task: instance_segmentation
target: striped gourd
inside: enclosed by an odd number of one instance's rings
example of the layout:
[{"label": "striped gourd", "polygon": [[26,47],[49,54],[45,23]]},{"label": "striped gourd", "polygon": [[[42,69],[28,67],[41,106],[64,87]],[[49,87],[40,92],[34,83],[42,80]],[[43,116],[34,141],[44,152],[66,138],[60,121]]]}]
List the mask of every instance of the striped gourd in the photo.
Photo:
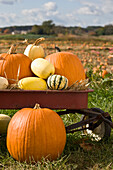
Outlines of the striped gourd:
[{"label": "striped gourd", "polygon": [[68,86],[68,79],[64,76],[59,75],[55,74],[54,74],[50,76],[49,76],[47,80],[47,85],[49,89],[54,90],[62,90],[67,88]]}]

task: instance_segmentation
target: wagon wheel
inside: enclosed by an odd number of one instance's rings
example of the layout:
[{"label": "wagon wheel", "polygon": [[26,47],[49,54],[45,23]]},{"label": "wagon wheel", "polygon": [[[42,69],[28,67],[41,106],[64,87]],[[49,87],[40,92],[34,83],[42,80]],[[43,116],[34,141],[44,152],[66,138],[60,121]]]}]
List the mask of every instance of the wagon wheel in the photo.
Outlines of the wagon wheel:
[{"label": "wagon wheel", "polygon": [[[95,121],[97,122],[90,123],[83,126],[82,128],[89,128],[85,130],[83,130],[83,134],[91,136],[92,139],[98,141],[103,140],[107,140],[110,136],[111,132],[111,128],[106,122],[99,120]],[[86,120],[86,119],[94,117],[96,115],[89,115],[85,116],[87,115],[82,115],[81,120]],[[104,111],[98,108],[91,108],[92,111],[98,112],[104,114]],[[110,115],[109,115],[105,118],[107,119],[111,121],[112,121]],[[93,130],[90,130],[92,126],[95,127]]]}]

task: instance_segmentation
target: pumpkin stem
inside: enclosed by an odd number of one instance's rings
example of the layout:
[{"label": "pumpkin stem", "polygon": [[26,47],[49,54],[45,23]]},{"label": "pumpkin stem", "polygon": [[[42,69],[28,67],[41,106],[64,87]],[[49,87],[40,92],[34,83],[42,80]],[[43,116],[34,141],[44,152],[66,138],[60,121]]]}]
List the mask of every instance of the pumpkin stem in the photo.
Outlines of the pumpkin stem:
[{"label": "pumpkin stem", "polygon": [[10,54],[14,54],[16,52],[17,46],[18,45],[15,44],[11,45],[11,46],[8,52],[6,53]]},{"label": "pumpkin stem", "polygon": [[38,45],[39,43],[40,42],[46,39],[42,37],[40,38],[39,38],[35,41],[33,45]]},{"label": "pumpkin stem", "polygon": [[17,47],[22,44],[28,43],[28,40],[26,38],[24,41],[16,43],[17,44],[12,44],[8,52],[6,53],[11,54],[15,54],[16,52]]},{"label": "pumpkin stem", "polygon": [[34,108],[32,109],[40,109],[40,105],[37,103],[36,103]]},{"label": "pumpkin stem", "polygon": [[61,52],[60,48],[56,46],[55,45],[56,52]]}]

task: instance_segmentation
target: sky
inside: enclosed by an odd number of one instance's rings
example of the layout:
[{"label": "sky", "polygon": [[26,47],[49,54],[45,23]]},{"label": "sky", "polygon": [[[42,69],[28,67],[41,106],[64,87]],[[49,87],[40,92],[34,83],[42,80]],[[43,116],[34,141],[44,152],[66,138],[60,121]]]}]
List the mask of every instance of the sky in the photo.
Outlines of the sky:
[{"label": "sky", "polygon": [[109,24],[113,24],[113,0],[52,0],[4,0],[0,0],[0,27],[15,26],[35,25],[40,25],[45,21],[52,20],[55,25],[68,26],[79,26],[83,27],[92,26],[104,26]]}]

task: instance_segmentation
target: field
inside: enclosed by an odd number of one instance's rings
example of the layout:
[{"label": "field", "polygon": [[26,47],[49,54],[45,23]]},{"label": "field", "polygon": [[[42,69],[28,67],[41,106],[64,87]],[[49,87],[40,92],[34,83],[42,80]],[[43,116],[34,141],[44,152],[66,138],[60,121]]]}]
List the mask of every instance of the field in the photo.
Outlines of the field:
[{"label": "field", "polygon": [[[56,52],[55,46],[57,46],[63,51],[68,51],[73,53],[77,55],[80,59],[83,65],[86,72],[86,75],[89,80],[90,84],[90,88],[94,88],[94,92],[89,94],[88,99],[88,107],[90,108],[94,107],[99,108],[109,113],[113,121],[113,57],[112,59],[113,51],[113,36],[107,37],[89,37],[85,36],[85,37],[80,36],[74,37],[64,37],[46,37],[45,41],[41,42],[42,47],[43,46],[46,55]],[[4,136],[0,136],[0,169],[35,169],[44,170],[48,169],[53,170],[59,169],[58,170],[68,169],[69,170],[73,169],[82,170],[108,170],[113,169],[113,129],[112,129],[110,138],[106,141],[98,141],[92,140],[90,136],[86,136],[81,134],[81,132],[76,132],[72,134],[67,134],[67,140],[65,148],[61,157],[57,160],[52,162],[43,160],[35,164],[31,164],[21,163],[14,160],[9,154],[6,147],[6,139]],[[12,43],[19,42],[23,40],[28,38],[28,42],[32,44],[35,40],[35,37],[26,37],[28,36],[20,37],[14,37],[9,36],[0,38],[0,53],[7,52],[10,47]],[[76,113],[74,114],[70,114],[61,116],[63,120],[65,125],[68,125],[75,122],[79,121],[82,116]],[[0,110],[0,114],[1,113],[7,114],[12,117],[15,114],[17,110]],[[23,45],[18,47],[17,52],[23,53],[26,46],[27,45]],[[105,69],[108,74],[103,77],[102,74]]]}]

